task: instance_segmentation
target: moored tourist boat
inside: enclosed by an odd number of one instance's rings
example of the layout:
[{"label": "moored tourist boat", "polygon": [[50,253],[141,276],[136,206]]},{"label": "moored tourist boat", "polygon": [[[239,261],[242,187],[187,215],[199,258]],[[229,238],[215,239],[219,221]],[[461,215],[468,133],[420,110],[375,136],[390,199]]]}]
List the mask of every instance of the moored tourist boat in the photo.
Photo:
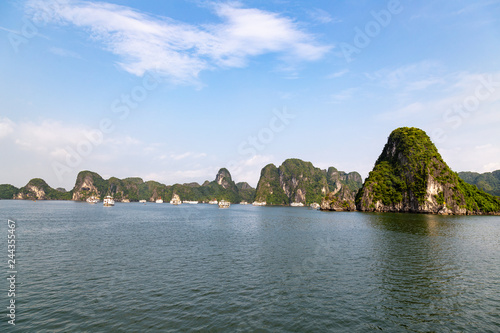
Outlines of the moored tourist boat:
[{"label": "moored tourist boat", "polygon": [[197,204],[200,202],[196,201],[185,200],[181,203],[188,204]]},{"label": "moored tourist boat", "polygon": [[242,201],[241,200],[240,205],[248,205],[248,202],[244,201]]},{"label": "moored tourist boat", "polygon": [[289,205],[292,207],[303,207],[304,205],[303,203],[299,202],[294,202]]},{"label": "moored tourist boat", "polygon": [[104,198],[103,205],[106,207],[114,206],[115,204],[115,202],[112,197],[108,195]]},{"label": "moored tourist boat", "polygon": [[230,203],[229,201],[221,200],[218,204],[219,208],[228,208],[230,207]]},{"label": "moored tourist boat", "polygon": [[218,202],[215,198],[214,200],[210,200],[209,203],[210,204],[216,204],[214,205],[218,204]]},{"label": "moored tourist boat", "polygon": [[252,205],[255,206],[266,206],[267,204],[266,202],[262,202],[254,201]]},{"label": "moored tourist boat", "polygon": [[157,203],[163,203],[163,200],[160,198],[155,201]]},{"label": "moored tourist boat", "polygon": [[138,203],[146,203],[146,200],[142,199],[138,201],[140,202]]},{"label": "moored tourist boat", "polygon": [[178,194],[174,194],[170,202],[170,204],[174,205],[178,205],[182,204],[182,200],[181,202],[179,195]]},{"label": "moored tourist boat", "polygon": [[98,202],[100,200],[97,197],[93,196],[92,196],[88,198],[87,197],[86,201],[91,204],[94,204]]},{"label": "moored tourist boat", "polygon": [[309,206],[313,209],[319,209],[320,207],[320,205],[319,204],[315,202],[316,203],[313,203]]}]

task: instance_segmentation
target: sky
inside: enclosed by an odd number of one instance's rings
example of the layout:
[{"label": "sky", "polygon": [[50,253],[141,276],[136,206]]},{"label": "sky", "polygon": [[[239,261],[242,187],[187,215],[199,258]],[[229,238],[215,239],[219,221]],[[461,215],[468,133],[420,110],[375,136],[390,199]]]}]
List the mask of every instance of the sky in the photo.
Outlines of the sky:
[{"label": "sky", "polygon": [[19,1],[7,0],[0,3],[0,182],[22,187],[32,178],[43,178],[52,187],[72,188],[79,170],[92,170],[104,177],[139,177],[167,184],[211,181],[222,166],[228,168],[234,181],[257,185],[261,169],[270,162],[278,166],[287,158],[299,158],[321,168],[335,167],[346,172],[356,171],[366,178],[393,129],[403,126],[417,127],[426,131],[449,166],[455,171],[489,172],[500,168],[500,1],[325,1],[250,0],[232,1],[177,0],[165,1],[107,1],[37,0]]}]

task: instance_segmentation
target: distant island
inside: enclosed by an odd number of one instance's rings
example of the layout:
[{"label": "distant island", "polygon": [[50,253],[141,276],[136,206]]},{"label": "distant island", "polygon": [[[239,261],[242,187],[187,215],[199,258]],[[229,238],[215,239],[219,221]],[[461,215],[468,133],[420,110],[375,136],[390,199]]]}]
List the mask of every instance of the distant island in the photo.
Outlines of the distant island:
[{"label": "distant island", "polygon": [[257,205],[308,206],[318,207],[326,211],[401,212],[462,215],[475,214],[500,214],[500,170],[482,174],[471,172],[454,173],[446,164],[425,132],[417,128],[402,127],[392,132],[372,171],[364,182],[358,172],[344,172],[332,167],[325,170],[314,167],[312,163],[297,159],[287,159],[277,168],[273,163],[263,167],[256,190],[245,182],[235,183],[227,169],[221,168],[213,181],[206,181],[202,184],[194,183],[167,185],[151,180],[146,182],[137,177],[121,179],[114,177],[105,180],[97,173],[90,171],[81,171],[78,175],[72,190],[68,191],[61,188],[53,189],[41,178],[31,179],[22,189],[8,184],[0,185],[0,199],[39,200],[66,200],[83,201],[92,196],[102,199],[109,194],[117,201],[127,202],[142,201],[154,202],[160,199],[167,203],[174,197],[184,201],[208,202],[214,200],[224,200],[232,203],[253,202]]},{"label": "distant island", "polygon": [[0,185],[0,198],[5,199],[34,200],[65,200],[84,201],[93,195],[101,200],[108,195],[112,195],[115,201],[131,202],[143,200],[154,202],[159,199],[170,201],[176,193],[182,200],[207,202],[211,200],[225,200],[235,203],[242,201],[251,201],[255,194],[255,189],[245,182],[235,184],[228,170],[222,167],[218,172],[214,181],[207,181],[201,185],[197,183],[177,184],[168,186],[155,181],[144,181],[137,177],[121,179],[114,177],[105,180],[97,173],[90,171],[80,171],[77,177],[74,188],[70,191],[51,188],[44,180],[37,178],[30,180],[27,185],[19,189],[9,185]]}]

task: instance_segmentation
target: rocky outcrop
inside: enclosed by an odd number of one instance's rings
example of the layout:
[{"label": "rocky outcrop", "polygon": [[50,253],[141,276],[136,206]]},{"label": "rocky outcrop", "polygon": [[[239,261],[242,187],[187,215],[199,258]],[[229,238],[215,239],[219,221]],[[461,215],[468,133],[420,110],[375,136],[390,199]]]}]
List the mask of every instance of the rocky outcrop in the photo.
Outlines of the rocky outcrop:
[{"label": "rocky outcrop", "polygon": [[235,184],[238,190],[239,195],[242,201],[247,202],[251,202],[253,201],[255,197],[256,189],[251,186],[246,182],[240,182]]},{"label": "rocky outcrop", "polygon": [[[77,201],[84,201],[91,196],[102,197],[107,193],[101,193],[106,191],[107,184],[103,184],[104,180],[101,176],[94,172],[88,171],[81,171],[78,175],[73,189],[73,193],[72,200]],[[97,185],[100,185],[98,189]]]},{"label": "rocky outcrop", "polygon": [[321,202],[320,209],[326,211],[356,211],[355,200],[355,195],[356,191],[351,190],[346,186],[344,186],[339,189],[335,188],[335,190],[329,193]]},{"label": "rocky outcrop", "polygon": [[134,201],[145,200],[153,202],[160,198],[165,201],[171,201],[175,193],[185,200],[192,201],[209,201],[212,197],[222,201],[222,199],[236,203],[242,200],[252,201],[254,196],[255,190],[245,183],[244,189],[239,189],[232,179],[231,175],[227,169],[221,168],[217,174],[213,182],[205,181],[202,186],[195,182],[182,184],[176,184],[168,186],[155,181],[149,181],[145,182],[140,178],[136,177],[130,178],[120,179],[113,177],[106,180],[96,173],[89,171],[83,171],[78,174],[74,189],[72,190],[73,196],[73,200],[82,201],[93,195],[102,198],[107,195],[113,196],[116,201]]},{"label": "rocky outcrop", "polygon": [[23,190],[19,192],[15,198],[16,199],[31,199],[42,200],[46,200],[46,194],[43,188],[29,183],[24,187],[22,188]]},{"label": "rocky outcrop", "polygon": [[466,183],[454,172],[448,167],[425,132],[419,129],[403,127],[393,131],[375,165],[356,197],[357,210],[379,212],[401,212],[447,214],[492,214],[500,211],[500,200],[480,190],[476,187]]},{"label": "rocky outcrop", "polygon": [[236,187],[236,186],[232,180],[231,176],[229,172],[226,168],[221,168],[218,172],[215,180],[217,184],[221,186],[225,189],[233,188]]},{"label": "rocky outcrop", "polygon": [[19,192],[19,188],[16,187],[10,184],[0,184],[0,199],[14,199],[17,195]]},{"label": "rocky outcrop", "polygon": [[280,167],[270,164],[262,169],[261,174],[256,193],[256,201],[265,202],[269,205],[288,205],[292,203],[301,203],[305,205],[309,205],[315,202],[321,202],[329,192],[333,192],[332,196],[342,191],[343,194],[350,193],[352,198],[361,186],[361,176],[356,172],[347,174],[332,167],[327,171],[314,167],[311,162],[307,162],[297,159],[289,159],[284,161]]},{"label": "rocky outcrop", "polygon": [[71,199],[71,192],[62,192],[52,188],[42,179],[38,178],[34,178],[29,181],[27,185],[21,188],[13,197],[14,199],[27,200],[67,200]]},{"label": "rocky outcrop", "polygon": [[211,182],[206,182],[198,189],[201,194],[201,199],[188,199],[190,200],[209,201],[213,199],[229,201],[231,203],[238,203],[242,201],[252,201],[254,196],[254,191],[251,187],[248,189],[240,189],[232,179],[231,175],[226,168],[221,168],[216,175],[215,180]]}]

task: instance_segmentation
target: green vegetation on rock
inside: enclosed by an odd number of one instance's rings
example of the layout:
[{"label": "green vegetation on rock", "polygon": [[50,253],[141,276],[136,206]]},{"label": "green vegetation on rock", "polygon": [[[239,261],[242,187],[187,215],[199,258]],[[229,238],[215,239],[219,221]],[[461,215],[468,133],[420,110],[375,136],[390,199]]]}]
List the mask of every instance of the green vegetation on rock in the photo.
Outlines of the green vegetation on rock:
[{"label": "green vegetation on rock", "polygon": [[16,199],[21,199],[44,200],[72,200],[72,192],[62,192],[52,188],[42,179],[38,178],[34,178],[29,181],[27,185],[19,189],[19,190],[16,194]]},{"label": "green vegetation on rock", "polygon": [[403,127],[395,130],[390,134],[388,141],[365,182],[356,197],[356,204],[358,209],[364,211],[396,211],[456,214],[475,214],[500,212],[500,200],[463,181],[446,164],[425,132],[416,128]]},{"label": "green vegetation on rock", "polygon": [[256,191],[256,201],[265,202],[269,205],[287,205],[290,203],[290,199],[285,193],[283,189],[280,185],[280,176],[278,168],[273,164],[267,164],[261,171],[260,179],[259,180]]},{"label": "green vegetation on rock", "polygon": [[256,192],[256,200],[261,202],[265,201],[269,205],[288,205],[295,202],[309,205],[314,202],[321,203],[327,194],[334,191],[333,195],[345,195],[349,192],[352,192],[352,202],[354,199],[354,195],[361,186],[362,182],[361,177],[356,171],[348,174],[331,167],[327,171],[314,167],[312,163],[296,159],[287,159],[278,168],[273,164],[269,164],[262,169]]},{"label": "green vegetation on rock", "polygon": [[1,184],[0,187],[0,199],[13,199],[15,195],[19,192],[19,189],[16,187],[12,185],[8,184]]},{"label": "green vegetation on rock", "polygon": [[458,174],[461,179],[470,184],[475,185],[480,189],[488,193],[496,196],[500,196],[500,170],[495,170],[497,171],[482,173],[482,174],[474,172],[459,172]]},{"label": "green vegetation on rock", "polygon": [[141,178],[131,178],[119,179],[115,177],[105,180],[95,172],[83,171],[78,174],[73,193],[73,200],[83,201],[92,195],[98,196],[101,200],[107,195],[111,195],[118,201],[126,200],[133,201],[145,200],[150,201],[154,201],[161,198],[165,202],[169,202],[175,193],[183,200],[207,202],[213,199],[220,200],[224,199],[233,203],[239,203],[243,196],[248,200],[253,200],[255,190],[246,184],[245,188],[240,196],[240,190],[232,180],[229,171],[223,167],[218,173],[215,180],[211,182],[206,181],[202,186],[197,183],[166,185],[153,181],[144,182]]}]

